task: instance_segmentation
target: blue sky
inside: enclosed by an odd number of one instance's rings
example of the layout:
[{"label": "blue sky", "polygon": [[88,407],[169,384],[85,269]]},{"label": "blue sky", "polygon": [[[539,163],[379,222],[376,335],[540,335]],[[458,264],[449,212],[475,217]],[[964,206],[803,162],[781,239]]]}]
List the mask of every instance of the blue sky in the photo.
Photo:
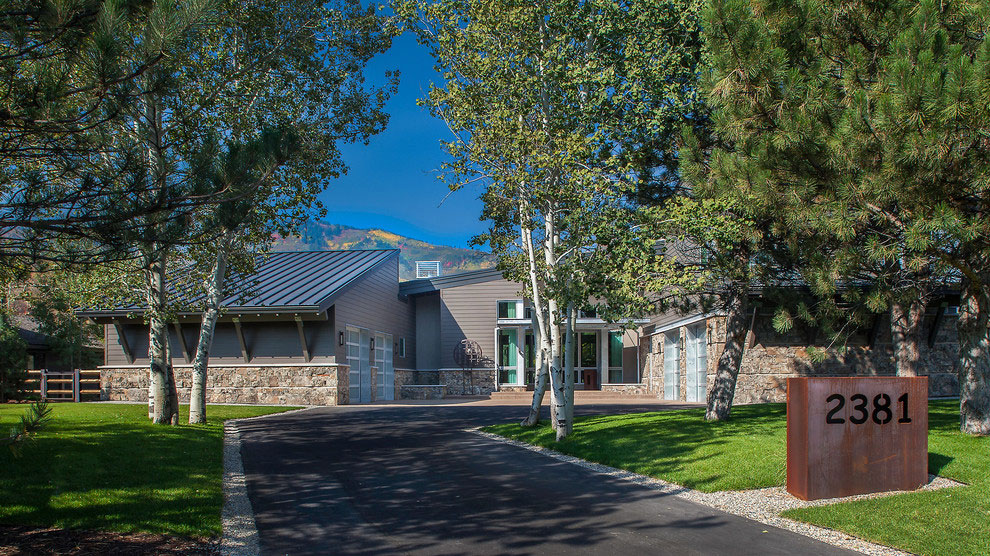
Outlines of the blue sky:
[{"label": "blue sky", "polygon": [[431,80],[438,81],[430,54],[408,33],[395,40],[390,50],[372,61],[366,72],[369,82],[380,79],[386,69],[398,69],[401,73],[398,93],[389,100],[388,107],[391,117],[387,130],[371,139],[370,145],[343,145],[343,159],[350,169],[347,175],[333,182],[320,198],[328,211],[326,220],[331,223],[368,228],[380,228],[406,236],[438,244],[465,247],[471,237],[485,229],[485,224],[479,221],[482,205],[478,198],[481,192],[477,185],[452,193],[444,200],[449,191],[437,180],[436,172],[444,158],[439,141],[451,136],[444,124],[416,105],[416,99],[425,96]]}]

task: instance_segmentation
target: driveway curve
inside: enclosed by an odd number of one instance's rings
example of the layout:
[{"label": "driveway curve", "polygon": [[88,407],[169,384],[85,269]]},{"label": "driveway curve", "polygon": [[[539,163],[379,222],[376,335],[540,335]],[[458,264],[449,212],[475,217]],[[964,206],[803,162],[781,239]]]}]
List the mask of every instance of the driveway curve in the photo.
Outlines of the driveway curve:
[{"label": "driveway curve", "polygon": [[[518,405],[495,405],[488,403],[360,406],[316,409],[240,423],[242,458],[263,554],[434,554],[441,555],[482,554],[518,555],[633,554],[851,554],[831,545],[739,517],[465,431],[474,426],[521,419],[527,409]],[[626,404],[618,406],[578,406],[577,413],[621,413],[671,407]]]}]

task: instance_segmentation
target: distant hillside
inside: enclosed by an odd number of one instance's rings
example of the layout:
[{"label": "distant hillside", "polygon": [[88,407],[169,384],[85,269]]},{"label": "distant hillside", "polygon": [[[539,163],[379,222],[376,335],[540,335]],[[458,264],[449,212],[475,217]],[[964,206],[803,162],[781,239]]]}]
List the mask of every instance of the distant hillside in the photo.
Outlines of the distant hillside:
[{"label": "distant hillside", "polygon": [[274,251],[304,250],[391,249],[400,249],[399,271],[401,280],[415,279],[415,261],[441,261],[442,275],[493,267],[495,266],[495,257],[487,252],[469,249],[435,245],[378,229],[362,229],[315,220],[308,223],[302,227],[300,236],[278,239]]}]

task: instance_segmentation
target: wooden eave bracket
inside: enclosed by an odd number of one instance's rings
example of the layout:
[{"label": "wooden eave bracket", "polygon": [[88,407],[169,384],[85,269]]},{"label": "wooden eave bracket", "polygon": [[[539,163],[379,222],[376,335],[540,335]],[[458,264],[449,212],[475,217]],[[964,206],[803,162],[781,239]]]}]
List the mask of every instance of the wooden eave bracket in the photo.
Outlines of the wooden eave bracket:
[{"label": "wooden eave bracket", "polygon": [[938,309],[933,323],[930,329],[928,339],[928,347],[930,348],[934,347],[938,333],[943,323],[947,307],[947,303],[942,303]]},{"label": "wooden eave bracket", "polygon": [[135,360],[134,354],[128,342],[122,325],[118,319],[111,319],[117,333],[118,340],[121,345],[128,363],[129,364],[133,364]]},{"label": "wooden eave bracket", "polygon": [[173,323],[173,324],[184,359],[187,364],[192,363],[192,358],[184,335],[180,323],[177,321]]},{"label": "wooden eave bracket", "polygon": [[245,342],[240,319],[234,316],[233,321],[241,352],[244,363],[250,363],[250,358],[249,353]]},{"label": "wooden eave bracket", "polygon": [[297,328],[299,334],[300,342],[304,359],[307,363],[311,361],[311,357],[306,338],[304,328],[303,322],[301,316],[295,315],[295,320]]}]

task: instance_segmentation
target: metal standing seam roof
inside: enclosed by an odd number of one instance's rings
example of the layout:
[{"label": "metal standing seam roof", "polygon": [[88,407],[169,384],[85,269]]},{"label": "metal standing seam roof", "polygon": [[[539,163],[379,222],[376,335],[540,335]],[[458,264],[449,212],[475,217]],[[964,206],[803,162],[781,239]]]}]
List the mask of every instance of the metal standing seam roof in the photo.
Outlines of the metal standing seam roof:
[{"label": "metal standing seam roof", "polygon": [[400,295],[412,295],[436,291],[441,289],[485,282],[502,279],[503,275],[499,269],[489,268],[436,277],[411,280],[400,283]]},{"label": "metal standing seam roof", "polygon": [[[251,275],[231,277],[227,289],[233,293],[225,298],[221,304],[229,312],[257,311],[262,312],[296,309],[321,312],[329,308],[334,298],[358,278],[383,262],[398,256],[398,249],[380,250],[315,251],[297,252],[275,252],[267,255]],[[205,298],[205,292],[197,285],[184,281],[180,278],[169,288],[184,289],[179,292],[170,292],[173,298],[183,306],[199,307]],[[110,316],[143,311],[146,307],[135,304],[111,309],[87,309],[76,312],[81,316]]]}]

